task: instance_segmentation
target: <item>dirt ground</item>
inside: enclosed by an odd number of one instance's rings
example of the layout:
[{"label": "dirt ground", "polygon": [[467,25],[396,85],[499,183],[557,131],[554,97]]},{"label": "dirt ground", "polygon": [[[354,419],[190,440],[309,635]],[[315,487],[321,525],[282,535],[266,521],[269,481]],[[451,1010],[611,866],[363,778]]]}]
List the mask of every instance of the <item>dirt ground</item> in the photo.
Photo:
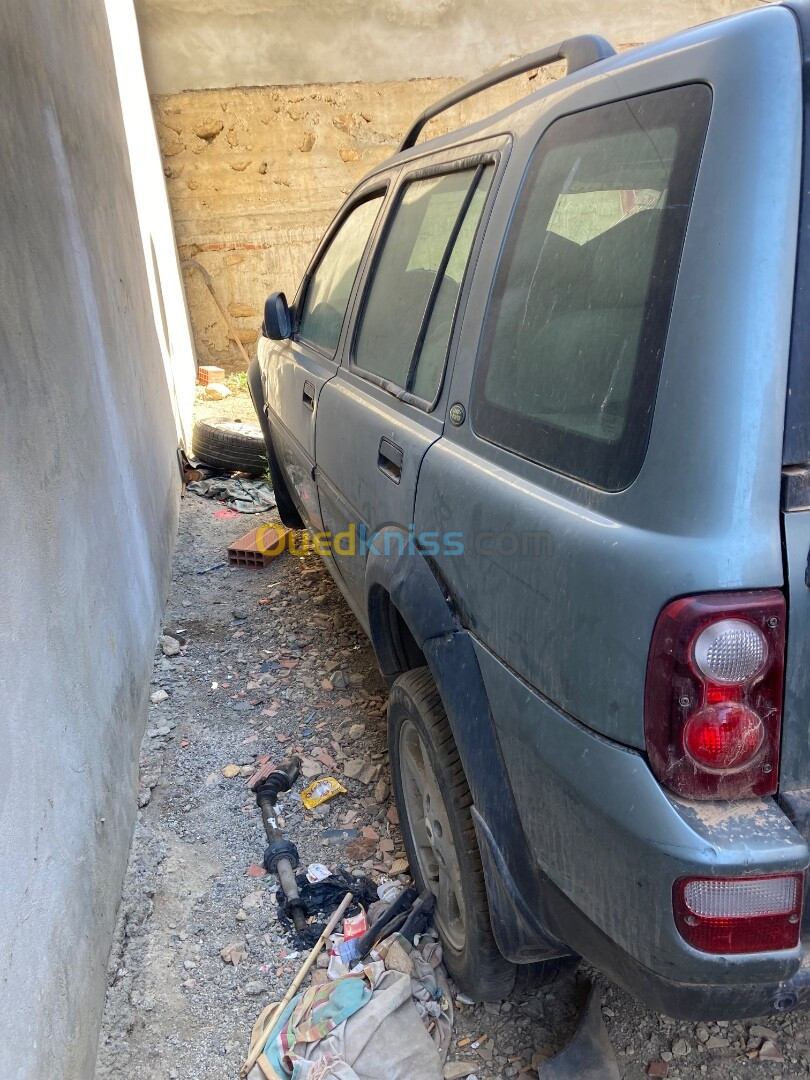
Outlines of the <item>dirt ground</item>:
[{"label": "dirt ground", "polygon": [[[302,960],[278,921],[273,880],[257,876],[265,844],[260,818],[246,778],[264,754],[277,763],[293,752],[303,755],[308,774],[335,774],[349,791],[310,813],[297,796],[305,780],[281,800],[285,832],[297,844],[304,865],[316,861],[383,878],[403,848],[390,792],[385,736],[386,687],[378,673],[370,645],[317,556],[282,555],[263,571],[223,567],[226,545],[261,521],[254,516],[221,517],[221,505],[190,495],[182,503],[172,586],[164,630],[182,644],[177,656],[155,655],[152,692],[163,700],[152,704],[140,762],[140,811],[108,973],[108,990],[95,1080],[234,1080],[246,1050],[251,1027],[262,1007],[281,998]],[[479,1080],[536,1075],[533,1069],[559,1049],[571,1031],[588,978],[595,977],[602,996],[604,1017],[624,1080],[640,1080],[657,1061],[655,1074],[691,1080],[704,1076],[726,1080],[802,1076],[810,1072],[810,1024],[804,1015],[765,1019],[757,1023],[683,1024],[649,1012],[604,978],[583,968],[548,987],[499,1004],[457,1005],[449,1065],[462,1061]],[[248,396],[240,392],[228,401],[228,415],[251,416]],[[330,839],[326,832],[341,826],[361,834],[352,847]],[[237,968],[222,960],[222,949],[238,943],[246,955]],[[206,402],[201,412],[222,414],[221,403]],[[239,775],[227,779],[222,769],[238,765]]]}]

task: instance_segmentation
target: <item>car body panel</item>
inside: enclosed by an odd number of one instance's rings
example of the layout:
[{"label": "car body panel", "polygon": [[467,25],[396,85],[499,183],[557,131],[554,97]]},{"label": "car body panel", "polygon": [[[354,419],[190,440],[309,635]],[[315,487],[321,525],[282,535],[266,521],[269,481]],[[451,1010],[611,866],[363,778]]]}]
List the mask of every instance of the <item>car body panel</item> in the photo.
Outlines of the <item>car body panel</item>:
[{"label": "car body panel", "polygon": [[[502,196],[491,221],[492,235],[504,232],[522,168],[542,130],[555,117],[615,96],[618,82],[627,96],[687,81],[710,81],[715,99],[683,252],[647,453],[637,480],[623,492],[604,492],[528,461],[479,438],[469,424],[450,428],[427,453],[417,493],[416,530],[458,528],[466,537],[464,557],[438,555],[437,568],[470,627],[514,672],[569,714],[613,739],[643,749],[643,697],[648,649],[657,614],[673,596],[701,592],[783,585],[779,511],[779,480],[800,174],[801,106],[796,20],[784,9],[769,9],[682,35],[677,52],[639,61],[620,73],[557,95],[548,111],[515,145]],[[468,407],[481,323],[467,318],[460,338],[450,397]],[[468,309],[484,310],[499,252],[489,244],[478,263]],[[761,228],[752,233],[737,227],[754,205]],[[743,167],[750,156],[770,161],[768,173]],[[494,550],[498,535],[508,536],[507,553],[518,543],[519,557]],[[760,14],[773,16],[767,29],[758,21]],[[526,538],[536,553],[521,556]],[[697,238],[710,240],[712,258]],[[775,46],[784,62],[773,64]]]}]

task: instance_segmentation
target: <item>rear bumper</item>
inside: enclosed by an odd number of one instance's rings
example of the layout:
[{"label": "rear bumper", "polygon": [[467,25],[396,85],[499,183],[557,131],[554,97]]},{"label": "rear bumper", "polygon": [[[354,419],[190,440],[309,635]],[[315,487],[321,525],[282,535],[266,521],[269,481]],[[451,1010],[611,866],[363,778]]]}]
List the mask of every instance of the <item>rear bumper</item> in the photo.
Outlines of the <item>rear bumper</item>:
[{"label": "rear bumper", "polygon": [[[525,848],[533,872],[515,885],[542,929],[568,945],[649,1006],[674,1017],[713,1019],[753,1016],[810,1003],[810,965],[803,964],[804,949],[735,956],[715,956],[692,949],[677,932],[672,909],[672,884],[682,876],[742,876],[804,870],[810,861],[810,848],[772,798],[725,804],[687,802],[663,791],[642,755],[603,738],[569,718],[518,680],[480,645],[476,649],[510,785],[516,796]],[[483,821],[478,831],[483,847],[515,843],[514,837]],[[484,855],[485,866],[494,862],[490,852]]]}]

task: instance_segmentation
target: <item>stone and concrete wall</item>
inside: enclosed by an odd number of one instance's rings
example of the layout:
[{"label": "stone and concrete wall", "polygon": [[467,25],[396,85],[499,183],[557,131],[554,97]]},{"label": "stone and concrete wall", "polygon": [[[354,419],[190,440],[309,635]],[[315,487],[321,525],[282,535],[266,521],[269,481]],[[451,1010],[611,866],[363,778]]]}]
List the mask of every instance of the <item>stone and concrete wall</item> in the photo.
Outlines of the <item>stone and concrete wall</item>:
[{"label": "stone and concrete wall", "polygon": [[649,40],[756,5],[755,0],[480,0],[296,0],[228,0],[136,0],[143,35],[147,75],[152,93],[161,95],[184,90],[238,86],[391,81],[454,76],[469,78],[497,65],[507,56],[522,54],[578,33],[600,33],[617,45]]},{"label": "stone and concrete wall", "polygon": [[[250,355],[258,332],[264,298],[275,287],[292,296],[321,235],[348,192],[369,168],[391,154],[409,123],[427,105],[462,81],[517,55],[580,31],[600,32],[621,48],[749,7],[751,0],[635,0],[564,0],[526,5],[525,0],[373,0],[359,5],[348,0],[302,0],[294,6],[280,0],[233,0],[225,6],[212,0],[137,0],[146,64],[181,257],[196,259],[210,274],[219,300],[230,310],[231,328],[226,325],[198,270],[186,269],[184,276],[199,362],[242,368],[245,362],[233,339],[238,335]],[[545,71],[533,83],[524,78],[494,90],[434,123],[432,133],[481,117],[525,93],[549,76]]]},{"label": "stone and concrete wall", "polygon": [[168,577],[178,504],[177,435],[150,295],[103,0],[2,2],[0,245],[0,547],[0,912],[0,1076],[5,1080],[87,1080],[92,1074],[105,988],[106,963],[137,804],[137,753],[146,719],[151,664]]}]

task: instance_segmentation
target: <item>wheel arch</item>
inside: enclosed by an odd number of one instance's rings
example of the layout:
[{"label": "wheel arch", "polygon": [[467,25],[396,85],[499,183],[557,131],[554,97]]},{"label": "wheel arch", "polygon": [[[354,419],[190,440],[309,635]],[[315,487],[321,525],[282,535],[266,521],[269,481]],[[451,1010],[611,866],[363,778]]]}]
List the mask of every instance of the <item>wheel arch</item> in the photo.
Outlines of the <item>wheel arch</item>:
[{"label": "wheel arch", "polygon": [[544,928],[537,914],[542,911],[542,875],[535,871],[491,715],[487,693],[471,636],[454,615],[451,600],[426,557],[400,527],[388,526],[375,535],[366,566],[366,591],[370,636],[381,671],[389,685],[413,666],[396,639],[404,626],[438,687],[473,798],[473,813],[496,941],[505,958],[519,964],[566,954],[570,951]]}]

